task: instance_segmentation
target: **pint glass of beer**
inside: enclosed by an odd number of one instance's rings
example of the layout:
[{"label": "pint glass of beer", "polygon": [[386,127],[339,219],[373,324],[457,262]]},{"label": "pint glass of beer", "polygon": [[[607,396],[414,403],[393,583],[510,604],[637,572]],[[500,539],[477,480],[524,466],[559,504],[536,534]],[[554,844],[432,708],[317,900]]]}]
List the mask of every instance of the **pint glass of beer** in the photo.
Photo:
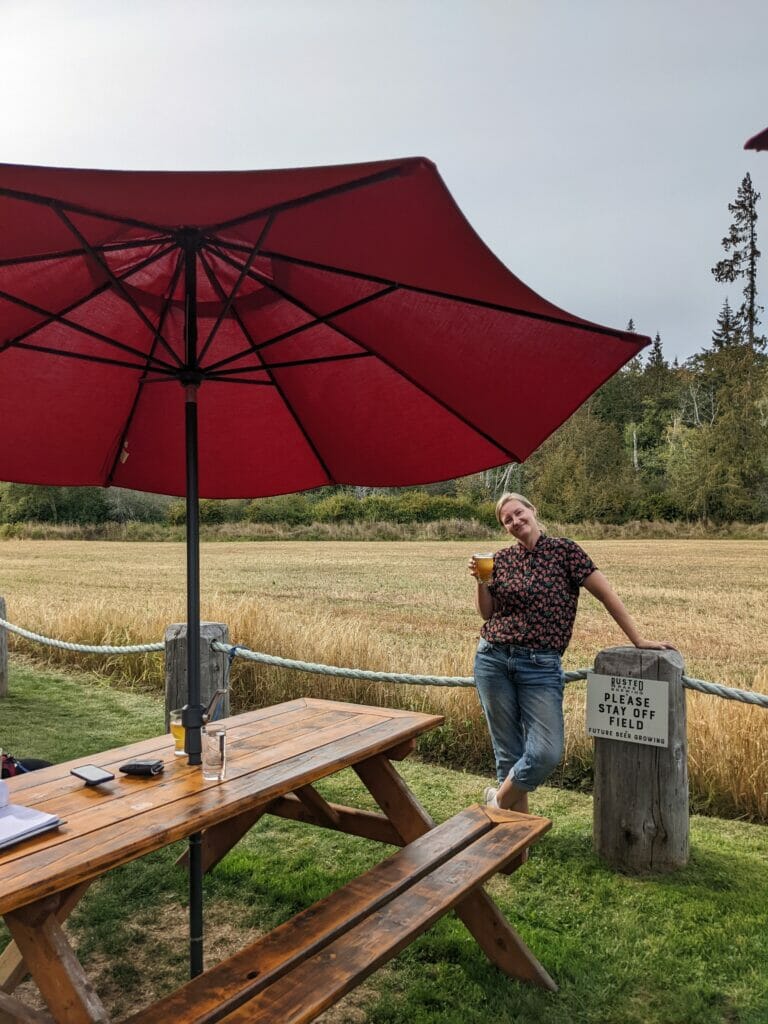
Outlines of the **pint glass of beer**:
[{"label": "pint glass of beer", "polygon": [[473,556],[475,562],[477,573],[477,578],[484,583],[490,583],[493,569],[493,553],[483,552],[485,553],[474,553]]},{"label": "pint glass of beer", "polygon": [[170,711],[170,730],[174,738],[175,743],[174,756],[185,756],[185,729],[182,723],[182,709],[178,709]]}]

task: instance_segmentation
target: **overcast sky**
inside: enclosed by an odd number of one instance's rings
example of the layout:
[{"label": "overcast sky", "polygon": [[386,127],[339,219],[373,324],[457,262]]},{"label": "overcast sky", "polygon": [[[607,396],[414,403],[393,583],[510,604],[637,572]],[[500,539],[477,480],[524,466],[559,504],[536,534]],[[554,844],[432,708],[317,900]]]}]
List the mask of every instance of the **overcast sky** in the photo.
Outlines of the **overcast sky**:
[{"label": "overcast sky", "polygon": [[667,356],[685,358],[707,345],[724,296],[739,305],[739,288],[717,286],[710,272],[731,219],[727,207],[747,170],[765,198],[760,205],[764,257],[759,288],[768,307],[768,153],[745,153],[743,141],[768,125],[767,0],[642,0],[634,4],[601,0],[133,0],[0,0],[0,162],[90,167],[160,169],[242,169],[350,162],[423,154],[433,160],[474,228],[513,272],[548,299],[580,316],[623,328],[631,316],[642,333],[660,332]]}]

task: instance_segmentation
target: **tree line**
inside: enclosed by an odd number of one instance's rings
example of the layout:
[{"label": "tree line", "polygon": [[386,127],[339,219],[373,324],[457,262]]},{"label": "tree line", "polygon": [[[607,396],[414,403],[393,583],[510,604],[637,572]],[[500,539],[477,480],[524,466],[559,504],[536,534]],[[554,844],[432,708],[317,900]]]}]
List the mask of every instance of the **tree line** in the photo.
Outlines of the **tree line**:
[{"label": "tree line", "polygon": [[[733,306],[726,295],[708,343],[682,363],[667,361],[658,331],[646,356],[638,356],[602,386],[524,463],[426,487],[399,490],[329,487],[305,494],[249,501],[201,501],[201,518],[204,523],[235,521],[296,524],[319,522],[379,521],[403,523],[465,518],[493,524],[493,500],[505,489],[532,495],[542,515],[563,522],[623,523],[632,520],[693,520],[759,522],[768,521],[768,359],[758,296],[757,204],[760,198],[747,173],[728,207],[732,220],[722,244],[724,255],[711,269],[717,283],[740,286],[739,302]],[[185,502],[136,492],[93,488],[59,488],[0,483],[0,522],[92,523],[130,521],[184,523]]]},{"label": "tree line", "polygon": [[708,344],[681,365],[667,362],[658,332],[645,360],[638,356],[591,397],[521,468],[520,481],[537,497],[542,509],[564,521],[594,520],[617,523],[631,519],[670,519],[761,522],[768,518],[768,366],[765,337],[760,331],[762,309],[758,300],[757,204],[760,198],[747,173],[728,208],[733,220],[721,243],[726,255],[711,268],[717,282],[741,285],[740,302],[734,308],[726,295]]}]

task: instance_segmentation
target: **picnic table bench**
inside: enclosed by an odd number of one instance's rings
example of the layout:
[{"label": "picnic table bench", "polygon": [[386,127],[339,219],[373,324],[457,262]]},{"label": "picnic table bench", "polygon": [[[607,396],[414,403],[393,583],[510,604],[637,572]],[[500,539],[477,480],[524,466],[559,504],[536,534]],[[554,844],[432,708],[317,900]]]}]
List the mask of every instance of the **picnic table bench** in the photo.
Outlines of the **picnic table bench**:
[{"label": "picnic table bench", "polygon": [[[67,819],[62,828],[0,852],[0,908],[14,940],[0,956],[0,1021],[83,1023],[110,1020],[61,926],[93,880],[119,865],[201,830],[204,867],[209,871],[263,814],[274,814],[403,847],[385,860],[245,948],[131,1017],[129,1024],[156,1024],[160,1021],[225,1022],[253,1021],[286,1024],[311,1021],[453,908],[491,960],[512,977],[554,990],[554,983],[481,886],[498,871],[518,866],[523,852],[551,827],[548,819],[473,805],[437,827],[404,783],[393,763],[409,754],[418,734],[441,723],[438,716],[305,698],[228,719],[230,755],[226,780],[206,783],[198,769],[175,757],[168,735],[94,756],[91,761],[114,770],[127,759],[161,755],[167,764],[164,774],[147,780],[121,776],[96,790],[86,789],[68,773],[76,761],[12,780],[12,799],[54,812]],[[382,814],[328,803],[313,786],[316,781],[350,766],[380,806]],[[54,1017],[33,1010],[10,994],[28,972],[32,974]]]}]

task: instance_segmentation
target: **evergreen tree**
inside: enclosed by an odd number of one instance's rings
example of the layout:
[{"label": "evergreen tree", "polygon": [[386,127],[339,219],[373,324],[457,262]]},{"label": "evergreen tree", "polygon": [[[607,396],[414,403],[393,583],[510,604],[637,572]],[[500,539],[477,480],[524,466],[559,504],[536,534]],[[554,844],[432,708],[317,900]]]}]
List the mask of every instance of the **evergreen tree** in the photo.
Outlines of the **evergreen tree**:
[{"label": "evergreen tree", "polygon": [[632,517],[636,503],[636,484],[631,467],[625,456],[625,447],[621,429],[596,415],[589,400],[577,410],[526,462],[526,491],[536,496],[537,506],[546,520],[572,523],[587,520],[622,522]]},{"label": "evergreen tree", "polygon": [[733,218],[728,235],[722,239],[722,247],[730,256],[721,260],[712,268],[712,272],[718,282],[732,283],[738,279],[744,279],[744,301],[739,310],[739,317],[744,330],[745,340],[753,348],[765,346],[765,338],[757,335],[756,330],[760,323],[759,314],[762,310],[757,301],[757,263],[761,254],[757,246],[756,222],[758,218],[756,206],[761,194],[754,189],[748,172],[740,184],[735,201],[727,206]]},{"label": "evergreen tree", "polygon": [[671,367],[664,356],[661,338],[657,332],[644,369],[642,383],[642,416],[637,426],[636,437],[641,483],[643,508],[642,518],[667,518],[675,514],[675,510],[669,499],[667,483],[667,462],[668,432],[680,407],[682,382],[677,369]]},{"label": "evergreen tree", "polygon": [[661,338],[659,332],[657,331],[649,353],[645,367],[645,371],[654,371],[658,369],[664,369],[668,367],[663,355]]},{"label": "evergreen tree", "polygon": [[[638,473],[640,468],[638,453],[638,438],[637,425],[642,413],[642,384],[643,364],[640,356],[636,355],[620,370],[605,382],[589,401],[589,408],[599,420],[614,427],[616,436],[623,445],[623,461],[626,467],[630,467],[634,473]],[[630,318],[626,330],[630,333],[635,333],[634,319]]]},{"label": "evergreen tree", "polygon": [[733,520],[760,521],[768,517],[768,417],[765,413],[768,394],[767,358],[748,344],[736,344],[723,348],[706,350],[686,362],[686,410],[669,436],[667,471],[671,496],[685,515],[722,521]]},{"label": "evergreen tree", "polygon": [[642,361],[637,355],[624,367],[607,380],[595,393],[590,401],[597,416],[603,420],[615,423],[622,432],[628,422],[636,422],[642,414]]},{"label": "evergreen tree", "polygon": [[738,344],[742,339],[742,334],[739,316],[731,309],[727,296],[723,303],[712,338],[713,348],[719,350]]}]

